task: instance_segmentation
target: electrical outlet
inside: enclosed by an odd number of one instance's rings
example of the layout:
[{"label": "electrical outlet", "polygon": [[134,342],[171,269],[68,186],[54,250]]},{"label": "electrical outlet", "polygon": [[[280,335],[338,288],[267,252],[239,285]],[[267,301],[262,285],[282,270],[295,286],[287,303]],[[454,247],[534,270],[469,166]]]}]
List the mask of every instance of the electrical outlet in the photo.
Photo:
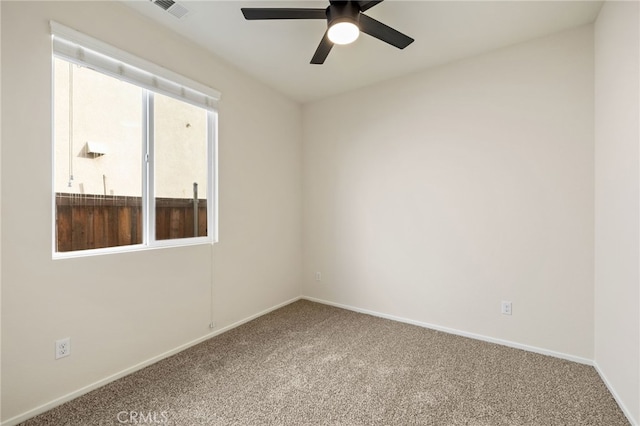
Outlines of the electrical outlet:
[{"label": "electrical outlet", "polygon": [[316,272],[316,281],[321,281],[322,277],[322,276],[321,272]]},{"label": "electrical outlet", "polygon": [[216,325],[215,322],[210,322],[209,327],[210,329],[214,329]]},{"label": "electrical outlet", "polygon": [[504,315],[512,315],[512,302],[508,301],[502,301],[501,306],[501,313]]},{"label": "electrical outlet", "polygon": [[56,341],[55,344],[55,359],[57,359],[65,357],[70,355],[71,348],[70,347],[70,337],[62,339]]}]

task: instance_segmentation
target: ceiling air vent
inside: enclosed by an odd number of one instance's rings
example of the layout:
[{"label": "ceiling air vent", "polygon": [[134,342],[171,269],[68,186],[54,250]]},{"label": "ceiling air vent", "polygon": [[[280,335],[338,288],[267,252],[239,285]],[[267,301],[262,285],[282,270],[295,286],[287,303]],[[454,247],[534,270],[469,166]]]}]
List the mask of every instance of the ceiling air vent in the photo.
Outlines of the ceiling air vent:
[{"label": "ceiling air vent", "polygon": [[180,19],[184,17],[189,13],[188,9],[172,0],[151,0],[153,3],[177,18]]}]

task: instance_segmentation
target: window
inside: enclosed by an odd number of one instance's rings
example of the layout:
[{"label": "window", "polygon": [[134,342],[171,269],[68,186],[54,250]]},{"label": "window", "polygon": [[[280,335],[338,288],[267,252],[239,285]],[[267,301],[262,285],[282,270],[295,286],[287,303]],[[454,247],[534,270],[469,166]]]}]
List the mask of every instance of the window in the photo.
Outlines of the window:
[{"label": "window", "polygon": [[216,240],[216,187],[215,172],[216,156],[217,92],[134,57],[60,25],[52,23],[54,57],[53,61],[54,161],[53,189],[54,193],[54,257],[109,252],[152,247],[212,242]]}]

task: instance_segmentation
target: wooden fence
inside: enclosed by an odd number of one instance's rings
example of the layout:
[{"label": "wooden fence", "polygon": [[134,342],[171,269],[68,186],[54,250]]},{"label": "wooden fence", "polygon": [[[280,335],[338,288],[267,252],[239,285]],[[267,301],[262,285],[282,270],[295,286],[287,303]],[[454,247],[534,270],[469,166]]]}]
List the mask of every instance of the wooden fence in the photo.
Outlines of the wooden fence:
[{"label": "wooden fence", "polygon": [[[142,201],[140,197],[86,195],[63,193],[56,193],[56,248],[60,252],[129,245],[142,243]],[[156,240],[193,237],[195,232],[194,221],[194,199],[156,198]],[[198,200],[198,236],[207,236],[207,200]]]}]

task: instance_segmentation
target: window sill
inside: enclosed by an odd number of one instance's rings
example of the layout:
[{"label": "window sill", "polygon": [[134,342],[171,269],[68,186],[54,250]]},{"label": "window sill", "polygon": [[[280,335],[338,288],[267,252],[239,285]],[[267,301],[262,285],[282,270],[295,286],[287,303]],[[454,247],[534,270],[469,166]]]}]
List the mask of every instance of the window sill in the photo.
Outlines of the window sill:
[{"label": "window sill", "polygon": [[176,248],[200,245],[212,245],[216,243],[212,238],[205,237],[193,238],[181,240],[171,240],[157,241],[152,245],[141,244],[94,249],[81,250],[64,252],[54,252],[52,255],[52,260],[57,260],[89,257],[137,252],[154,250],[159,249]]}]

